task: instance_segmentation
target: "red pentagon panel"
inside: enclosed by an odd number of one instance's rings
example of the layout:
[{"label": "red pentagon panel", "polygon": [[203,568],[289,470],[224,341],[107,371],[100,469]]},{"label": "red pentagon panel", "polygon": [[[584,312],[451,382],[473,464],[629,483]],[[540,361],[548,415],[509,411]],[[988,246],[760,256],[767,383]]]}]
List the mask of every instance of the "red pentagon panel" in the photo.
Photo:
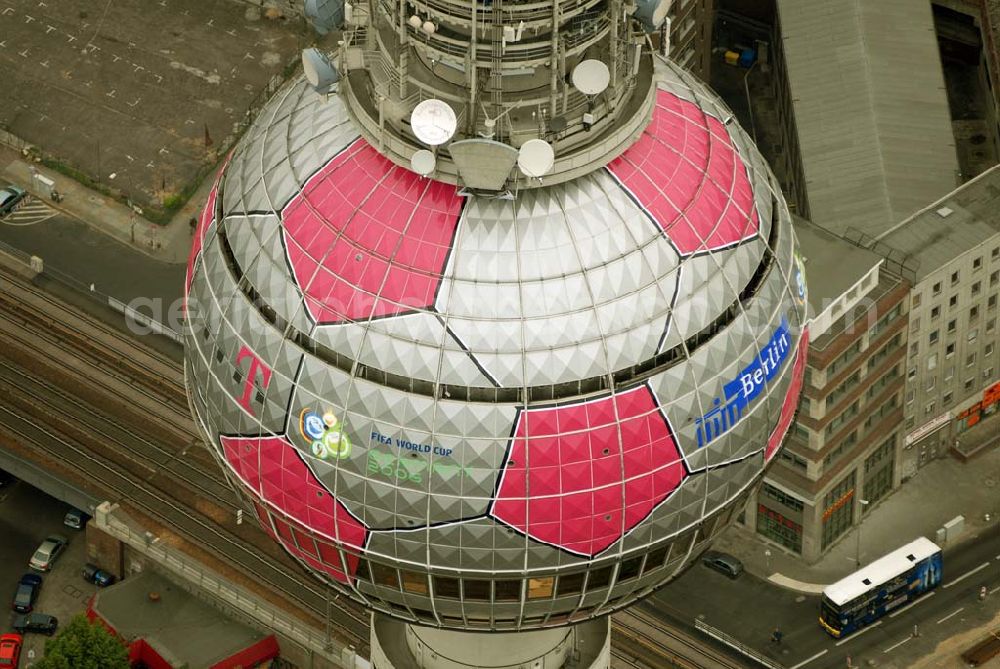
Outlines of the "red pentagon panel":
[{"label": "red pentagon panel", "polygon": [[795,361],[793,366],[791,383],[784,398],[778,423],[769,437],[765,453],[765,462],[769,462],[782,442],[790,426],[799,402],[803,383],[808,350],[809,336],[808,328],[805,328],[800,338]]},{"label": "red pentagon panel", "polygon": [[[318,481],[305,464],[294,447],[280,437],[230,437],[222,436],[221,440],[226,459],[237,475],[264,501],[288,517],[288,524],[298,521],[306,534],[324,536],[342,544],[360,549],[364,544],[368,530],[342,506]],[[283,537],[278,514],[271,514],[279,528],[279,537],[290,552],[307,561],[318,559],[313,551],[305,551],[295,543],[289,528],[287,540]],[[348,582],[357,565],[357,557],[349,554],[343,570],[333,568],[339,581]],[[332,573],[328,564],[325,572]]]},{"label": "red pentagon panel", "polygon": [[608,170],[650,216],[684,256],[702,250],[725,247],[753,237],[759,231],[759,220],[754,201],[752,186],[746,168],[723,123],[706,113],[696,105],[664,90],[658,90],[652,121],[637,141],[620,156],[609,163]]},{"label": "red pentagon panel", "polygon": [[187,265],[185,285],[185,313],[187,298],[193,276],[194,265],[203,245],[205,234],[214,216],[219,184],[225,168],[225,163],[217,175],[208,197],[206,204],[201,213],[196,227]]},{"label": "red pentagon panel", "polygon": [[388,316],[432,305],[454,237],[463,201],[455,186],[424,178],[393,163],[359,138],[311,178],[302,190],[282,212],[283,233],[290,263],[312,319],[321,324]]},{"label": "red pentagon panel", "polygon": [[508,459],[490,515],[541,542],[552,544],[577,554],[593,556],[610,546],[647,516],[662,501],[679,486],[686,473],[678,447],[649,387],[644,385],[626,392],[594,401],[542,409],[530,409],[520,412]]}]

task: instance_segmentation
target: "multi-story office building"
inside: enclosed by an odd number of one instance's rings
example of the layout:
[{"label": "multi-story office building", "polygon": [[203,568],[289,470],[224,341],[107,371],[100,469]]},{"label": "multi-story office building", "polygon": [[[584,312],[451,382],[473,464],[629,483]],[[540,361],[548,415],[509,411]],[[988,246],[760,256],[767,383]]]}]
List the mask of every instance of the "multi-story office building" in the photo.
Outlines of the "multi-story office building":
[{"label": "multi-story office building", "polygon": [[960,433],[996,412],[998,396],[991,392],[984,393],[1000,380],[1000,336],[997,325],[1000,290],[1000,167],[995,167],[878,237],[878,242],[904,256],[916,272],[909,301],[910,313],[904,409],[905,449],[903,476],[909,476],[925,463],[946,452]]},{"label": "multi-story office building", "polygon": [[715,0],[674,0],[669,13],[670,19],[670,57],[705,81],[709,80],[712,55],[712,34]]},{"label": "multi-story office building", "polygon": [[901,483],[898,462],[903,441],[901,431],[907,331],[908,283],[886,270],[887,261],[869,250],[858,247],[800,218],[795,224],[809,284],[810,344],[803,394],[798,415],[777,463],[769,470],[756,499],[751,501],[744,515],[745,523],[760,535],[811,562],[817,559],[862,517],[863,513]]}]

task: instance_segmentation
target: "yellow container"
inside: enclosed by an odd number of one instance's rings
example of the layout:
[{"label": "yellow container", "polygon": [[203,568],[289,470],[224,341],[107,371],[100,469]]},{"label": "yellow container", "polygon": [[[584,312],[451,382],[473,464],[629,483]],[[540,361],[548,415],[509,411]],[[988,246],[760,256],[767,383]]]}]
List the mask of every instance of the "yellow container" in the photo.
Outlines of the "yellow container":
[{"label": "yellow container", "polygon": [[740,55],[738,52],[732,51],[727,50],[724,55],[725,62],[729,65],[735,66],[738,64]]}]

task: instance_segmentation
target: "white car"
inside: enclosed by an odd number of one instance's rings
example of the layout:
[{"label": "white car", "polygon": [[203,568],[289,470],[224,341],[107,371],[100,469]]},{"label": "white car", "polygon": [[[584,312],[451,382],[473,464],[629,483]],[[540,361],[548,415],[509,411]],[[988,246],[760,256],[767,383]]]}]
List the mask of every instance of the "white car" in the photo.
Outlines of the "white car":
[{"label": "white car", "polygon": [[47,572],[51,569],[56,559],[68,543],[68,539],[60,535],[52,535],[45,539],[36,551],[29,562],[29,567],[34,570],[38,571]]}]

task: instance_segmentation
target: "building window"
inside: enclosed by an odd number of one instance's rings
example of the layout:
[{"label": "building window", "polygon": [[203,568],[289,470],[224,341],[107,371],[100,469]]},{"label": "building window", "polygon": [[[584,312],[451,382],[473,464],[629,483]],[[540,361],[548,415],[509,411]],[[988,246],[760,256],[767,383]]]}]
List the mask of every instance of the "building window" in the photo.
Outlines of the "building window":
[{"label": "building window", "polygon": [[996,325],[996,318],[990,318],[986,323],[986,333],[990,333],[994,332]]},{"label": "building window", "polygon": [[786,448],[779,451],[779,459],[794,468],[803,472],[807,472],[807,461],[803,458],[791,452]]},{"label": "building window", "polygon": [[912,299],[912,307],[915,308],[921,305],[921,293],[914,293]]},{"label": "building window", "polygon": [[949,358],[953,356],[955,351],[955,343],[951,342],[953,343],[949,343],[946,347],[946,357]]},{"label": "building window", "polygon": [[894,434],[885,440],[865,460],[864,471],[867,474],[878,467],[879,464],[893,457],[896,438]]},{"label": "building window", "polygon": [[978,329],[971,329],[967,337],[967,342],[971,343],[975,342],[978,336]]},{"label": "building window", "polygon": [[949,307],[952,308],[956,307],[958,302],[958,298],[957,294],[953,295],[949,298]]},{"label": "building window", "polygon": [[976,270],[981,269],[982,265],[982,257],[976,257],[973,261],[973,269]]},{"label": "building window", "polygon": [[939,330],[935,330],[930,333],[928,338],[929,344],[933,345],[938,342],[939,336]]},{"label": "building window", "polygon": [[942,398],[942,402],[944,406],[949,406],[953,398],[953,392],[946,392]]},{"label": "building window", "polygon": [[934,306],[931,310],[930,314],[932,320],[937,319],[940,315],[940,306]]},{"label": "building window", "polygon": [[974,297],[978,295],[981,291],[981,281],[977,281],[972,284],[971,289],[971,295]]},{"label": "building window", "polygon": [[992,260],[997,260],[1000,256],[1000,247],[994,247],[991,252],[991,256]]},{"label": "building window", "polygon": [[821,543],[823,550],[844,533],[853,523],[855,488],[855,474],[853,471],[839,483],[824,497],[822,521],[822,536]]},{"label": "building window", "polygon": [[936,296],[940,294],[942,289],[942,285],[941,282],[937,282],[933,284],[932,291],[932,295]]},{"label": "building window", "polygon": [[911,380],[915,378],[916,374],[916,368],[912,368],[908,370],[907,376],[908,380]]},{"label": "building window", "polygon": [[949,321],[947,328],[947,332],[950,334],[955,333],[957,326],[957,319],[953,319]]},{"label": "building window", "polygon": [[936,376],[932,376],[927,379],[926,385],[926,389],[928,392],[934,390],[936,383]]},{"label": "building window", "polygon": [[989,367],[985,369],[984,369],[982,373],[983,378],[989,380],[987,379],[991,379],[993,375],[994,369],[993,367]]},{"label": "building window", "polygon": [[988,309],[992,309],[996,308],[997,302],[997,295],[995,294],[989,297],[987,301],[987,305]]},{"label": "building window", "polygon": [[973,378],[969,378],[971,379],[967,379],[964,383],[964,387],[966,391],[968,391],[972,389],[974,384],[975,379]]},{"label": "building window", "polygon": [[938,353],[934,353],[927,357],[927,369],[930,371],[936,369],[938,358]]},{"label": "building window", "polygon": [[956,271],[952,273],[951,278],[951,284],[952,286],[956,285],[959,281],[960,277],[960,275],[959,271]]},{"label": "building window", "polygon": [[970,323],[974,322],[978,319],[979,313],[979,307],[977,306],[970,307],[969,316]]},{"label": "building window", "polygon": [[920,322],[921,322],[919,317],[916,317],[911,320],[910,330],[914,332],[918,331],[920,328]]},{"label": "building window", "polygon": [[966,367],[971,366],[975,364],[976,358],[976,354],[977,353],[973,352],[969,354],[968,355],[966,361]]},{"label": "building window", "polygon": [[946,371],[944,379],[945,381],[949,381],[953,378],[955,369],[955,365],[949,365]]},{"label": "building window", "polygon": [[802,526],[778,513],[759,503],[757,517],[757,533],[801,555],[802,545]]},{"label": "building window", "polygon": [[994,344],[992,343],[987,343],[984,349],[984,356],[991,356],[994,350]]},{"label": "building window", "polygon": [[991,273],[989,283],[990,287],[994,287],[1000,283],[1000,269]]},{"label": "building window", "polygon": [[929,415],[934,412],[935,406],[935,401],[932,401],[927,403],[925,407],[925,415]]},{"label": "building window", "polygon": [[870,503],[862,507],[862,513],[865,513],[871,507],[873,502],[877,501],[892,489],[894,464],[891,460],[888,465],[880,469],[871,476],[866,478],[863,489],[864,498]]},{"label": "building window", "polygon": [[804,502],[786,493],[765,481],[762,484],[760,496],[774,501],[796,512],[801,512],[804,507]]}]

